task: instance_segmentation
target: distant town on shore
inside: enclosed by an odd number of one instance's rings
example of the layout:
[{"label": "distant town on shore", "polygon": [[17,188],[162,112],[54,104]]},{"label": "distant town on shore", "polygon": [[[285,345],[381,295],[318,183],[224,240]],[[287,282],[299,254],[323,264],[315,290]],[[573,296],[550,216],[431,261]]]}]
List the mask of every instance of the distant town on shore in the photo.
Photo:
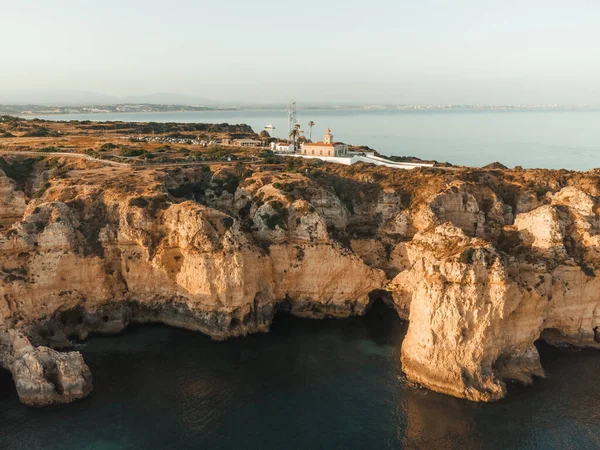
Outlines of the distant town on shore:
[{"label": "distant town on shore", "polygon": [[[263,110],[284,110],[285,106],[281,104],[239,105],[221,105],[158,104],[144,103],[88,104],[0,104],[0,113],[5,114],[25,116],[36,115],[91,114],[140,113],[189,112],[214,111]],[[575,106],[567,105],[486,105],[421,104],[404,104],[394,105],[378,104],[358,105],[314,104],[307,103],[298,109],[305,110],[362,110],[366,111],[375,110],[456,110],[475,111],[498,110],[553,110],[598,109],[600,106],[588,105],[579,105]]]}]

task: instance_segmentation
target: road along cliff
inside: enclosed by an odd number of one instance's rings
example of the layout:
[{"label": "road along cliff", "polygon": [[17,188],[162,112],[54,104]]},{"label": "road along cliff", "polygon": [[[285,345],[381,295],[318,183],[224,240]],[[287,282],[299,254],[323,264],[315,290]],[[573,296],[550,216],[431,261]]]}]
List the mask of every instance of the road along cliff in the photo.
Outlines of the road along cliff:
[{"label": "road along cliff", "polygon": [[600,287],[596,272],[600,265],[600,222],[598,213],[600,173],[590,172],[461,169],[445,172],[434,169],[403,171],[368,166],[334,167],[310,160],[250,168],[241,164],[162,168],[107,167],[95,162],[55,157],[38,158],[5,157],[0,164],[0,365],[12,373],[20,399],[31,406],[83,399],[92,389],[92,375],[79,353],[71,351],[72,341],[94,334],[119,333],[131,323],[160,323],[196,330],[219,340],[267,331],[276,313],[281,312],[314,319],[362,314],[379,298],[411,322],[402,349],[402,362],[407,378],[433,390],[476,401],[494,401],[506,395],[506,379],[527,383],[544,374],[534,342],[541,338],[552,344],[600,348]]}]

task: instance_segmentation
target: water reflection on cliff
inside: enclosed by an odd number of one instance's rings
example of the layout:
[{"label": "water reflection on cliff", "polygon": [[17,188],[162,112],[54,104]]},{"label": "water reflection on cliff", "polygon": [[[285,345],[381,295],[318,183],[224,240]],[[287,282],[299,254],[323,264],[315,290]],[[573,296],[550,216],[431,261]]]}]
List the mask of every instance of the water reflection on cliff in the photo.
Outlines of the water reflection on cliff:
[{"label": "water reflection on cliff", "polygon": [[478,436],[477,425],[473,417],[465,412],[461,400],[455,401],[447,401],[444,408],[440,408],[440,400],[437,394],[424,390],[412,389],[407,389],[405,400],[402,406],[403,411],[406,416],[407,426],[404,432],[404,436],[399,436],[405,448],[434,448],[442,450],[456,448],[463,443],[468,443],[468,448],[473,449],[486,447]]},{"label": "water reflection on cliff", "polygon": [[278,314],[270,333],[218,343],[196,333],[164,327],[135,327],[121,336],[92,339],[80,349],[94,374],[95,392],[82,402],[39,410],[19,405],[9,374],[0,375],[0,449],[51,448],[71,449],[90,448],[191,448],[246,449],[282,448],[295,449],[318,448],[336,449],[405,448],[469,449],[486,448],[600,448],[600,395],[597,388],[600,377],[600,352],[563,352],[542,347],[548,377],[529,387],[512,387],[508,399],[494,404],[475,404],[408,385],[401,372],[400,347],[408,325],[383,305],[377,303],[367,316],[345,320],[302,320]]}]

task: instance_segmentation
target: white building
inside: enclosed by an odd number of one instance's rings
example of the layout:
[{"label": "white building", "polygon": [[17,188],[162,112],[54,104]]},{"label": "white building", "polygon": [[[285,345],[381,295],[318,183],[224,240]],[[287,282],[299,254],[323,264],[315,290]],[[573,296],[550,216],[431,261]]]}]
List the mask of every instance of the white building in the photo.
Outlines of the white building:
[{"label": "white building", "polygon": [[263,145],[262,141],[258,140],[246,139],[237,139],[233,140],[233,146],[246,147],[259,147]]},{"label": "white building", "polygon": [[302,144],[301,149],[301,154],[305,156],[315,156],[338,157],[348,156],[348,145],[340,142],[333,142],[333,136],[330,129],[328,129],[323,142],[307,143]]},{"label": "white building", "polygon": [[271,143],[271,148],[274,152],[285,153],[293,153],[294,149],[293,150],[293,145],[290,143],[277,142],[279,143]]},{"label": "white building", "polygon": [[275,151],[281,156],[305,158],[308,159],[318,159],[323,161],[346,165],[352,165],[358,163],[365,163],[397,169],[412,169],[422,167],[433,167],[433,164],[427,163],[417,163],[399,162],[377,156],[372,152],[349,152],[348,145],[334,141],[329,128],[323,142],[311,143],[306,143],[302,144],[300,153],[293,153],[293,144],[271,144],[271,149]]}]

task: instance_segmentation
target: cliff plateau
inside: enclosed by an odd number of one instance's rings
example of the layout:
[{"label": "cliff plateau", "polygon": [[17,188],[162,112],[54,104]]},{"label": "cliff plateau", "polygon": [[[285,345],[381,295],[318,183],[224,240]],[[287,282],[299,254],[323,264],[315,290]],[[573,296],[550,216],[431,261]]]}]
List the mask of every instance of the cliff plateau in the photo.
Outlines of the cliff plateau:
[{"label": "cliff plateau", "polygon": [[[278,311],[315,319],[362,314],[379,298],[411,322],[401,351],[403,369],[409,379],[433,390],[476,401],[494,401],[506,395],[506,379],[527,383],[544,374],[534,342],[541,338],[552,344],[600,348],[600,285],[595,273],[600,266],[599,174],[558,171],[477,169],[396,171],[368,166],[337,167],[303,160],[284,165],[215,164],[191,167],[146,168],[106,167],[98,163],[57,158],[40,158],[26,164],[30,171],[25,179],[0,173],[0,365],[11,372],[20,398],[25,404],[40,405],[77,400],[92,390],[92,377],[80,353],[69,351],[73,339],[86,339],[91,333],[119,333],[131,323],[161,323],[199,331],[219,340],[267,330]],[[6,159],[5,168],[25,165],[23,156]]]}]

